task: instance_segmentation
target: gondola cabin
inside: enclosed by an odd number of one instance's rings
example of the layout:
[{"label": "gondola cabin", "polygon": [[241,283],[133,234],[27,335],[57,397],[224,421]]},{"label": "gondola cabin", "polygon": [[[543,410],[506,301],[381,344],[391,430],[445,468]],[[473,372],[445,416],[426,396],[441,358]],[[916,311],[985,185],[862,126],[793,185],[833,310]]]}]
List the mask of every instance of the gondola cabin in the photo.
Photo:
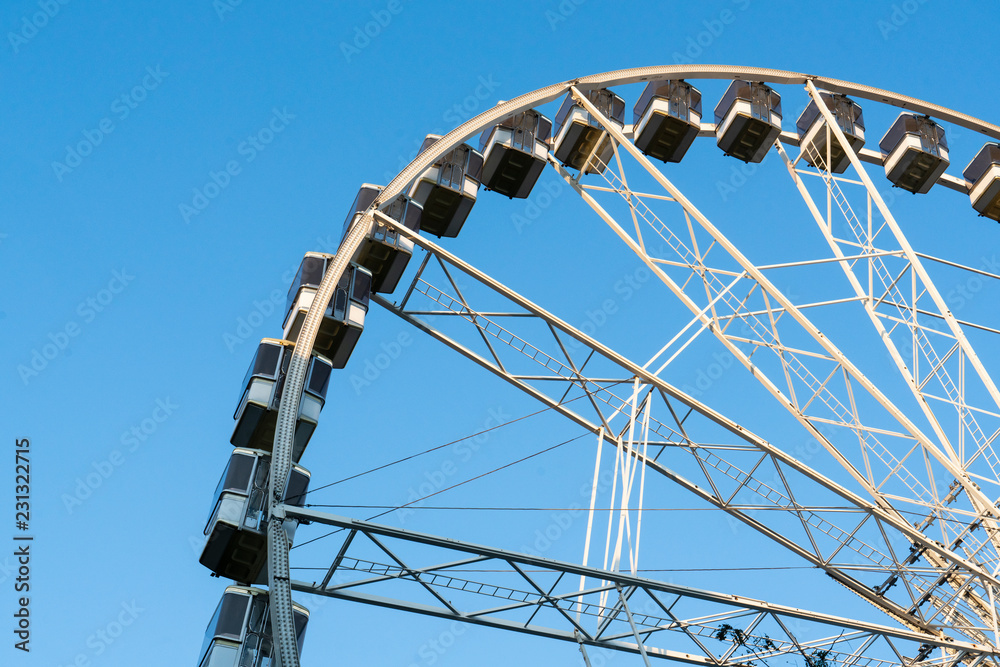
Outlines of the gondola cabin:
[{"label": "gondola cabin", "polygon": [[913,193],[922,194],[928,191],[949,165],[948,150],[944,129],[928,117],[902,112],[879,143],[887,178],[896,186]]},{"label": "gondola cabin", "polygon": [[[850,162],[846,151],[834,135],[832,130],[828,131],[825,120],[816,103],[813,99],[800,116],[796,124],[804,157],[808,164],[815,167],[829,164],[831,172],[840,174],[845,171]],[[821,92],[820,96],[843,132],[851,149],[856,152],[862,148],[865,142],[865,126],[861,107],[844,95]]]},{"label": "gondola cabin", "polygon": [[[354,262],[370,271],[372,275],[372,292],[387,293],[394,291],[412,255],[413,241],[391,228],[380,223],[376,219],[370,231],[360,245],[353,258]],[[420,232],[422,207],[405,195],[399,195],[394,201],[380,210],[388,217],[414,232]],[[351,225],[374,201],[383,188],[377,185],[363,184],[345,221],[342,238],[346,236]]]},{"label": "gondola cabin", "polygon": [[[218,576],[244,583],[266,584],[267,538],[266,531],[269,491],[270,453],[258,450],[235,448],[216,489],[211,513],[204,531],[206,541],[199,562]],[[309,484],[310,474],[305,468],[293,464],[282,497],[285,503],[301,506]],[[296,521],[286,521],[283,525],[291,542],[294,535]]]},{"label": "gondola cabin", "polygon": [[[273,663],[273,645],[268,592],[260,589],[240,586],[228,586],[207,628],[197,667],[270,667]],[[305,607],[293,602],[292,613],[299,655],[301,655],[309,613]]]},{"label": "gondola cabin", "polygon": [[[587,173],[602,173],[613,156],[613,144],[610,136],[598,120],[587,111],[571,94],[567,94],[558,111],[555,120],[556,127],[553,149],[556,158],[568,168],[583,170]],[[625,102],[621,97],[607,89],[593,89],[582,94],[607,118],[620,130],[624,127]]]},{"label": "gondola cabin", "polygon": [[760,163],[781,132],[782,113],[780,95],[768,86],[762,83],[734,80],[728,88],[715,109],[716,136],[718,146],[727,154],[749,163]]},{"label": "gondola cabin", "polygon": [[[236,422],[231,442],[234,446],[271,452],[273,444],[278,412],[287,373],[295,345],[290,341],[264,338],[260,343],[243,383],[243,392],[234,417]],[[295,462],[299,460],[315,429],[324,403],[332,368],[331,361],[314,352],[310,360],[302,393],[294,436],[292,457]]]},{"label": "gondola cabin", "polygon": [[633,110],[635,146],[648,156],[666,162],[680,162],[701,129],[702,97],[700,91],[682,80],[651,81],[644,90]]},{"label": "gondola cabin", "polygon": [[[483,155],[466,144],[461,144],[441,157],[417,178],[408,195],[422,207],[421,230],[440,237],[457,237],[476,201],[483,164]],[[439,139],[440,135],[428,135],[421,146],[421,153]]]},{"label": "gondola cabin", "polygon": [[[338,283],[320,323],[313,350],[321,353],[330,360],[334,368],[344,368],[363,330],[365,317],[368,310],[373,274],[366,268],[352,263],[347,266]],[[283,324],[283,335],[286,340],[296,340],[327,269],[333,262],[335,255],[308,251],[302,261],[288,293],[286,314]]]},{"label": "gondola cabin", "polygon": [[988,143],[980,151],[966,168],[963,173],[969,192],[973,207],[981,215],[1000,222],[1000,144],[994,143]]},{"label": "gondola cabin", "polygon": [[480,140],[480,150],[483,156],[482,184],[488,189],[513,198],[527,198],[545,166],[552,124],[548,118],[533,110],[527,110],[507,118],[482,133]]}]

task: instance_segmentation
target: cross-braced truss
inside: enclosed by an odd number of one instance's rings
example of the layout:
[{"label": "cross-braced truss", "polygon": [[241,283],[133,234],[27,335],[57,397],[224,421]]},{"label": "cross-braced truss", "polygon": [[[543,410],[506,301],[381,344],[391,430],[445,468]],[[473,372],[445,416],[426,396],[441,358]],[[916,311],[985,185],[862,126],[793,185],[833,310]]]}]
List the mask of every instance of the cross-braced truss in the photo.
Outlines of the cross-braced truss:
[{"label": "cross-braced truss", "polygon": [[[814,85],[926,113],[997,138],[1000,128],[938,106],[858,84],[771,70],[706,66],[698,68],[640,68],[564,82],[503,102],[442,137],[386,186],[380,199],[352,224],[309,316],[315,323],[345,265],[372,223],[392,225],[425,253],[413,280],[399,302],[375,296],[374,301],[616,447],[624,481],[636,463],[781,545],[887,613],[900,627],[890,628],[636,578],[636,555],[629,553],[632,576],[541,559],[272,504],[275,518],[306,519],[339,527],[345,539],[321,583],[295,582],[295,589],[632,652],[697,664],[753,666],[781,656],[799,655],[808,667],[995,663],[1000,634],[994,607],[1000,569],[1000,459],[993,447],[1000,430],[1000,393],[971,343],[995,342],[1000,328],[951,312],[935,282],[937,266],[995,281],[1000,275],[914,252],[860,162],[881,163],[878,153],[851,150]],[[591,114],[615,149],[608,165],[593,152],[575,176],[549,154],[549,163],[670,292],[689,313],[676,329],[665,328],[664,345],[647,360],[634,361],[558,318],[472,266],[387,219],[376,209],[406,189],[437,155],[510,114],[553,101],[567,92]],[[788,155],[780,143],[799,145],[796,136],[784,132],[776,146],[832,254],[766,266],[753,263],[632,144],[631,129],[609,122],[577,88],[643,82],[667,76],[754,79],[804,84],[828,123],[827,145],[835,137],[845,148],[857,178],[829,174],[821,154]],[[711,334],[841,467],[826,476],[792,454],[788,442],[770,443],[664,380],[666,370]],[[897,371],[894,379],[874,381],[865,371],[865,361],[837,346],[820,325],[843,316],[869,333],[873,346],[884,346]],[[778,288],[771,276],[797,270],[820,271],[824,288],[835,274],[850,287],[802,300]],[[272,593],[288,604],[287,543],[271,548]],[[389,542],[460,553],[460,560],[426,565]],[[290,614],[273,618],[283,661],[296,665]],[[298,390],[285,392],[281,419],[292,424]],[[295,353],[304,360],[312,349],[312,334],[300,336]],[[290,449],[275,442],[276,467],[288,468]],[[629,494],[622,489],[620,514],[629,532]],[[944,174],[941,185],[965,193],[965,182]],[[482,608],[483,597],[505,600],[500,606]],[[702,123],[701,136],[712,134],[715,126]],[[304,366],[291,373],[301,383]]]},{"label": "cross-braced truss", "polygon": [[[969,341],[969,332],[999,334],[996,328],[954,317],[924,264],[939,263],[988,280],[1000,280],[1000,276],[981,269],[960,266],[915,252],[855,155],[849,150],[858,178],[836,176],[824,167],[830,159],[807,147],[793,160],[779,148],[791,175],[859,301],[864,308],[933,433],[933,441],[965,479],[965,484],[954,483],[937,502],[949,506],[971,483],[985,486],[984,492],[997,496],[1000,464],[993,445],[1000,432],[1000,394]],[[947,543],[965,542],[965,551],[996,568],[995,502],[978,495],[970,499],[980,515],[964,525],[939,520],[943,513],[930,513],[924,520],[924,529],[938,522],[939,539]],[[820,176],[827,215],[822,215],[817,201],[801,176]],[[820,109],[827,115],[826,132],[845,146],[843,133],[824,106]],[[983,524],[992,539],[992,549],[985,549],[981,536],[970,536],[970,529]],[[810,92],[814,99],[821,99],[813,86]],[[817,166],[813,169],[806,168],[805,159]]]},{"label": "cross-braced truss", "polygon": [[741,667],[794,656],[810,666],[837,664],[847,667],[892,667],[896,665],[975,665],[998,658],[992,647],[929,633],[889,627],[804,610],[738,596],[716,593],[400,529],[289,506],[281,509],[287,517],[339,528],[337,554],[317,573],[318,579],[292,581],[294,590],[610,649],[702,666]]},{"label": "cross-braced truss", "polygon": [[891,507],[852,492],[669,383],[656,372],[622,356],[427,239],[411,234],[416,244],[426,252],[409,288],[396,305],[377,295],[375,301],[448,346],[618,447],[630,421],[615,429],[615,416],[628,415],[635,381],[658,407],[648,419],[648,456],[631,453],[656,472],[792,551],[908,626],[941,633],[961,619],[961,631],[976,641],[992,642],[996,626],[982,616],[997,580],[985,567],[926,537]]}]

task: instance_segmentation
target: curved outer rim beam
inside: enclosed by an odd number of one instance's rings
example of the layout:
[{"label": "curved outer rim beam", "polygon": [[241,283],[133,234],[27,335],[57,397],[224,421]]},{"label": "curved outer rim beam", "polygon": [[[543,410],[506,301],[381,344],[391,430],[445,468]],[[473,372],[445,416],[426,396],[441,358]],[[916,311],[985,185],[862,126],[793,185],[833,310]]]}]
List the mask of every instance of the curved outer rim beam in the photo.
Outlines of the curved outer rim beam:
[{"label": "curved outer rim beam", "polygon": [[433,164],[435,160],[477,133],[508,116],[554,100],[567,92],[572,85],[584,90],[600,87],[622,85],[665,78],[694,79],[747,79],[772,83],[805,85],[809,81],[829,91],[846,94],[925,114],[946,121],[1000,141],[1000,127],[969,115],[933,103],[874,87],[842,80],[776,69],[718,65],[676,65],[625,69],[587,76],[552,85],[514,98],[480,114],[443,136],[419,155],[389,183],[366,213],[370,213],[398,196],[414,178]]},{"label": "curved outer rim beam", "polygon": [[[352,223],[323,279],[298,337],[280,406],[273,449],[274,457],[270,478],[272,490],[285,481],[291,466],[291,445],[308,363],[314,345],[319,322],[348,263],[373,224],[373,213],[395,199],[412,181],[438,158],[481,130],[512,114],[549,102],[566,93],[573,84],[586,88],[627,84],[660,78],[749,79],[798,85],[812,80],[831,90],[922,112],[996,139],[1000,139],[1000,127],[943,107],[873,87],[781,70],[714,65],[697,66],[664,66],[627,69],[589,76],[539,89],[498,105],[469,120],[442,137],[403,169],[382,191],[370,207]],[[269,530],[269,582],[275,602],[271,607],[278,667],[299,667],[291,611],[291,592],[288,582],[287,541],[280,539],[276,530]]]}]

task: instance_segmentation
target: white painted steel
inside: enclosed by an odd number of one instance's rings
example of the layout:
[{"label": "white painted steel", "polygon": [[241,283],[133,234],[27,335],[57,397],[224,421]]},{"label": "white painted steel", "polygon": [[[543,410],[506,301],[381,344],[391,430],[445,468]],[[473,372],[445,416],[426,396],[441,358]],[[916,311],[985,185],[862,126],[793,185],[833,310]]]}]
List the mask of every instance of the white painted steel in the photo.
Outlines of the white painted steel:
[{"label": "white painted steel", "polygon": [[[943,107],[876,88],[839,80],[774,69],[721,66],[664,66],[628,69],[590,76],[546,87],[498,105],[461,125],[439,139],[402,170],[385,188],[366,213],[355,218],[320,286],[297,339],[279,411],[271,473],[271,489],[284,488],[291,462],[295,424],[309,359],[322,315],[348,262],[372,227],[373,216],[383,205],[408,189],[415,179],[441,156],[498,121],[513,114],[554,100],[575,86],[577,99],[590,108],[592,114],[596,111],[577,91],[659,79],[746,79],[773,83],[818,85],[825,89],[924,113],[995,139],[1000,139],[1000,127]],[[270,507],[274,520],[269,522],[269,580],[277,664],[282,667],[298,667],[288,570],[288,540],[280,526],[282,514],[277,506],[281,499],[272,495]],[[630,145],[621,131],[606,122],[606,129],[629,150]],[[847,362],[832,345],[827,350],[843,363]],[[798,310],[786,302],[781,304],[787,313],[798,314]],[[677,200],[688,210],[691,204],[681,197]],[[822,443],[824,439],[818,431],[814,433]],[[707,220],[698,220],[708,230]],[[770,389],[780,401],[780,392]],[[643,162],[644,157],[639,153],[636,158]],[[763,281],[759,273],[753,278]],[[803,317],[803,326],[809,328]]]}]

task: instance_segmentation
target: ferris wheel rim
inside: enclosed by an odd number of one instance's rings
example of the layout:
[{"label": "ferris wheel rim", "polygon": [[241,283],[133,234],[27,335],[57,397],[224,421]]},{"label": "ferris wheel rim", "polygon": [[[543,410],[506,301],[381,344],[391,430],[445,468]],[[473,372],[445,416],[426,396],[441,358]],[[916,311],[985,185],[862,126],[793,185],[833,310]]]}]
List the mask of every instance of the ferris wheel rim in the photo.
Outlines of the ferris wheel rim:
[{"label": "ferris wheel rim", "polygon": [[812,83],[818,87],[836,93],[848,94],[947,121],[995,140],[1000,140],[1000,126],[937,104],[877,87],[839,79],[779,69],[725,65],[665,65],[615,70],[572,79],[540,88],[496,105],[463,123],[442,136],[418,155],[389,182],[366,212],[366,216],[387,205],[405,190],[410,183],[441,156],[493,124],[509,116],[555,100],[575,86],[580,90],[645,82],[666,78],[718,80],[750,79],[763,82],[791,85]]},{"label": "ferris wheel rim", "polygon": [[[775,69],[715,65],[681,66],[674,65],[624,69],[584,77],[546,86],[501,103],[470,119],[439,138],[400,171],[382,190],[373,202],[346,230],[337,256],[325,275],[307,319],[315,324],[326,306],[332,291],[361,240],[376,222],[376,213],[406,191],[413,181],[439,158],[478,133],[509,116],[555,100],[574,89],[586,91],[598,87],[625,85],[670,78],[731,80],[744,79],[790,85],[811,83],[832,92],[848,94],[935,117],[995,139],[1000,139],[1000,127],[959,112],[914,98],[873,87],[841,80]],[[269,582],[277,597],[290,600],[286,544],[284,558],[278,574],[269,566],[269,575],[279,574]],[[300,333],[294,356],[309,358],[316,336],[305,332],[312,328],[307,322]],[[282,398],[279,418],[295,414],[300,392],[288,390]],[[274,471],[291,463],[276,461],[290,456],[287,445],[279,446],[279,440],[288,440],[288,434],[276,434]],[[287,632],[276,632],[276,643],[289,645]],[[275,619],[276,630],[289,628],[288,621]],[[319,294],[325,292],[325,301]],[[297,665],[297,656],[291,659]]]}]

